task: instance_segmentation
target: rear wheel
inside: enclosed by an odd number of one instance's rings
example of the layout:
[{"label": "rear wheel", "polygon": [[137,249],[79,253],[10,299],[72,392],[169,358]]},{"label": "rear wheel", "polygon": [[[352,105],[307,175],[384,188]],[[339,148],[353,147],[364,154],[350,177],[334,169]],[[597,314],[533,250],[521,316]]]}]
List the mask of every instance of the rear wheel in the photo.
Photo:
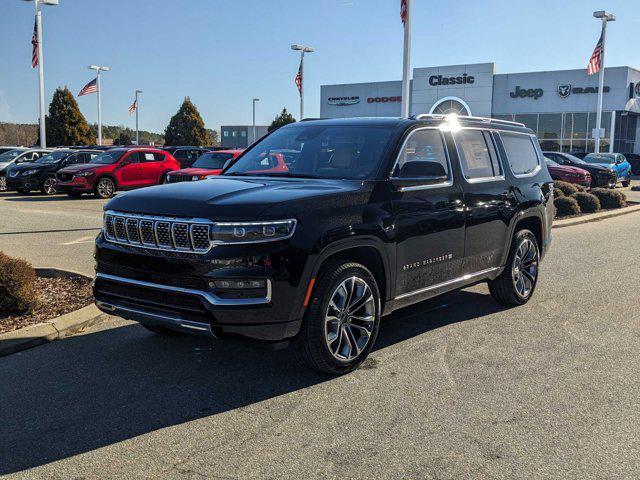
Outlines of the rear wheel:
[{"label": "rear wheel", "polygon": [[519,231],[514,235],[505,269],[497,278],[488,282],[490,292],[494,299],[503,305],[521,305],[529,301],[535,289],[538,277],[539,257],[539,250],[536,238],[531,231],[524,229]]},{"label": "rear wheel", "polygon": [[116,190],[115,183],[110,178],[104,177],[99,179],[94,188],[94,193],[97,198],[106,199],[110,198],[114,195]]},{"label": "rear wheel", "polygon": [[631,181],[632,180],[628,179],[621,182],[621,183],[623,187],[629,187],[631,182]]},{"label": "rear wheel", "polygon": [[42,193],[46,195],[53,195],[57,193],[57,182],[54,176],[47,176],[43,181],[43,183],[41,189]]},{"label": "rear wheel", "polygon": [[328,264],[321,275],[313,291],[309,307],[298,337],[296,346],[304,361],[311,367],[319,371],[336,375],[348,373],[356,369],[365,359],[371,351],[378,332],[380,321],[380,298],[377,283],[370,271],[360,264],[341,261],[336,261]]}]

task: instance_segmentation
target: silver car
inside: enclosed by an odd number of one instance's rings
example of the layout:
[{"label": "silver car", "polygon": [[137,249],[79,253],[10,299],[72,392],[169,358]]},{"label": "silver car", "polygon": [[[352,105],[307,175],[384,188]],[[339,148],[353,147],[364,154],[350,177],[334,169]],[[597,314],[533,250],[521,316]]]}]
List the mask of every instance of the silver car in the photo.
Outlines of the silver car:
[{"label": "silver car", "polygon": [[0,191],[6,191],[6,173],[9,166],[15,163],[31,162],[51,152],[53,149],[31,148],[20,148],[11,149],[0,154]]}]

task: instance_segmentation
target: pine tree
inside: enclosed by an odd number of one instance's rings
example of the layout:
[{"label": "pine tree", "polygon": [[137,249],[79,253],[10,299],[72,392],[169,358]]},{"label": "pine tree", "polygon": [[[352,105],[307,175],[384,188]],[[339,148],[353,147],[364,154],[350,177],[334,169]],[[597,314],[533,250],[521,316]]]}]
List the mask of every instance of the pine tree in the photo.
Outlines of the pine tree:
[{"label": "pine tree", "polygon": [[296,122],[295,118],[288,112],[286,108],[283,108],[282,112],[276,116],[274,120],[268,128],[268,132],[270,132],[285,125]]},{"label": "pine tree", "polygon": [[89,145],[94,143],[94,139],[91,134],[90,128],[81,112],[75,99],[69,89],[65,86],[64,88],[58,87],[54,93],[49,109],[49,114],[46,118],[46,137],[48,146],[58,146]]},{"label": "pine tree", "polygon": [[125,131],[121,131],[118,137],[114,140],[114,144],[117,145],[131,145],[132,143],[132,139],[130,135]]},{"label": "pine tree", "polygon": [[185,99],[177,112],[171,119],[165,131],[165,145],[186,146],[210,145],[214,142],[204,126],[204,122],[195,106],[187,96]]}]

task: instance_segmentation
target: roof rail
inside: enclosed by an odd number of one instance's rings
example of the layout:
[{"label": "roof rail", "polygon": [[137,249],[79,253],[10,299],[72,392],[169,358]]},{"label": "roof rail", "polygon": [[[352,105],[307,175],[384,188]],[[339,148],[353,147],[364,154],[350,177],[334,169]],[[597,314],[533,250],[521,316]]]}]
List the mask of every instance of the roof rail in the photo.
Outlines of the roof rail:
[{"label": "roof rail", "polygon": [[[459,119],[474,121],[478,121],[484,123],[500,125],[516,126],[521,127],[525,127],[525,124],[518,122],[491,118],[487,117],[469,116],[464,116],[452,114]],[[436,114],[420,114],[409,117],[416,120],[429,119],[435,119],[442,120],[446,119],[450,115]]]},{"label": "roof rail", "polygon": [[311,117],[306,117],[308,118],[302,118],[304,119],[300,120],[301,122],[312,121],[320,120],[324,120],[327,118],[319,117],[315,118]]}]

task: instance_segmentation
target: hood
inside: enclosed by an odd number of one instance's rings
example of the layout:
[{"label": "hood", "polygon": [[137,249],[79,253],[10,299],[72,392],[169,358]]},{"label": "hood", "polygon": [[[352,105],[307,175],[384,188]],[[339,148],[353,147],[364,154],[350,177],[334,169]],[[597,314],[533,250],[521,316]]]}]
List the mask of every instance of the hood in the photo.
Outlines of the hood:
[{"label": "hood", "polygon": [[20,172],[34,169],[38,170],[47,169],[56,165],[54,164],[41,164],[30,162],[22,162],[24,163],[15,164],[10,167],[11,171],[20,171]]},{"label": "hood", "polygon": [[557,166],[549,166],[548,168],[559,173],[575,174],[579,174],[584,175],[589,174],[589,172],[583,169],[577,167],[561,165]]},{"label": "hood", "polygon": [[169,175],[175,175],[173,174],[182,175],[218,175],[223,169],[216,169],[194,168],[186,168],[169,172]]},{"label": "hood", "polygon": [[[286,203],[286,210],[290,214],[301,209],[308,209],[317,203],[318,198],[338,197],[347,194],[352,195],[363,188],[363,182],[354,180],[337,180],[260,177],[233,178],[221,176],[198,182],[185,182],[161,185],[133,191],[118,195],[105,205],[105,209],[109,209],[126,212],[165,216],[194,217],[214,219],[229,218],[240,220],[254,219],[263,212],[277,205]],[[337,206],[340,202],[322,201],[323,206]],[[351,203],[358,200],[350,197]]]},{"label": "hood", "polygon": [[583,168],[594,171],[603,172],[611,172],[612,168],[603,164],[589,164],[585,166],[581,168]]},{"label": "hood", "polygon": [[94,169],[105,166],[106,165],[98,164],[75,164],[77,165],[72,165],[59,170],[59,172],[64,173],[73,173],[81,171],[89,170]]},{"label": "hood", "polygon": [[2,170],[6,169],[6,168],[14,163],[13,161],[8,161],[10,162],[0,162],[0,170]]}]

